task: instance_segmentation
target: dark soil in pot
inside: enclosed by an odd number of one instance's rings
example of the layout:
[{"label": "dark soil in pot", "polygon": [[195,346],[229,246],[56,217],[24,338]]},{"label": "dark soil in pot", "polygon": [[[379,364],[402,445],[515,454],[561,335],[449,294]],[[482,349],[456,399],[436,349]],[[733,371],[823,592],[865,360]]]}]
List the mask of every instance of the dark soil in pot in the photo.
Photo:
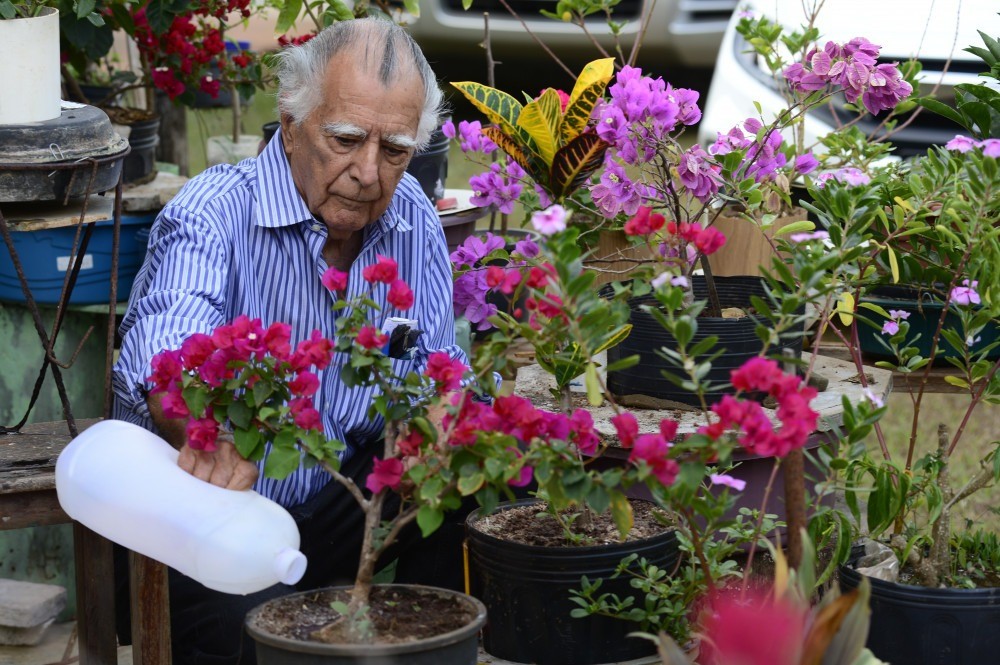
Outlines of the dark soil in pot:
[{"label": "dark soil in pot", "polygon": [[[768,321],[750,311],[750,296],[758,296],[767,301],[764,282],[758,277],[716,277],[715,281],[723,313],[722,317],[702,316],[698,318],[698,329],[692,340],[691,346],[710,336],[718,336],[719,342],[709,354],[724,348],[723,354],[713,360],[711,370],[705,378],[716,387],[705,394],[706,400],[710,404],[735,391],[728,385],[731,371],[741,366],[752,357],[759,355],[763,345],[756,333],[756,327]],[[627,369],[608,373],[608,388],[615,397],[642,395],[700,407],[697,395],[682,388],[664,376],[664,372],[688,380],[686,375],[657,352],[662,348],[676,348],[676,341],[642,306],[658,304],[652,293],[630,300],[632,331],[622,343],[608,350],[608,363],[633,355],[639,355],[639,363]],[[780,346],[770,350],[779,356],[784,348],[790,349],[797,358],[802,354],[802,330],[783,335]],[[694,297],[699,300],[708,298],[705,277],[695,276],[692,282]],[[706,355],[695,360],[699,362],[710,359]]]},{"label": "dark soil in pot", "polygon": [[453,591],[414,585],[374,585],[372,590],[369,614],[376,635],[372,644],[328,643],[315,640],[312,634],[341,616],[330,605],[335,601],[348,602],[350,587],[338,587],[298,593],[270,601],[254,609],[247,617],[247,630],[257,643],[258,662],[262,665],[290,664],[307,665],[332,664],[340,665],[369,663],[375,665],[476,665],[478,649],[478,633],[485,620],[485,609],[476,599]]},{"label": "dark soil in pot", "polygon": [[[544,665],[587,665],[632,660],[655,654],[655,644],[627,635],[640,629],[638,623],[602,616],[572,618],[571,611],[579,606],[572,602],[570,590],[579,589],[581,577],[603,580],[601,590],[623,598],[638,593],[631,588],[628,575],[610,579],[622,558],[634,553],[669,573],[676,569],[680,555],[675,532],[653,518],[647,502],[632,501],[637,522],[659,531],[656,535],[620,543],[612,526],[604,526],[605,545],[566,546],[559,527],[543,526],[532,536],[531,523],[550,521],[534,517],[541,509],[537,502],[523,501],[499,507],[498,512],[516,511],[509,525],[504,525],[505,516],[494,514],[482,519],[476,511],[467,520],[470,576],[473,595],[481,599],[487,607],[488,622],[483,635],[483,649],[495,657],[516,662]],[[525,544],[507,539],[511,530],[528,540],[558,543],[551,546]],[[485,520],[485,529],[494,533],[484,533],[478,525]]]}]

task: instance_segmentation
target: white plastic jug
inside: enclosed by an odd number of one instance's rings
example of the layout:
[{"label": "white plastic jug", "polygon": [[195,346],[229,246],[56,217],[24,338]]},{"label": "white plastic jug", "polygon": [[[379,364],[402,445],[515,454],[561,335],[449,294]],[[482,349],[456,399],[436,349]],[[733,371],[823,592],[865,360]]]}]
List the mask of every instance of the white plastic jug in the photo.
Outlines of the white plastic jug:
[{"label": "white plastic jug", "polygon": [[161,562],[215,590],[235,594],[249,594],[279,583],[294,584],[302,577],[306,567],[306,557],[298,551],[300,536],[293,518],[282,507],[251,490],[239,491],[223,489],[198,479],[177,466],[178,451],[155,434],[125,421],[107,420],[95,424],[73,439],[60,455],[56,465],[56,490],[61,507],[70,517],[113,542]]}]

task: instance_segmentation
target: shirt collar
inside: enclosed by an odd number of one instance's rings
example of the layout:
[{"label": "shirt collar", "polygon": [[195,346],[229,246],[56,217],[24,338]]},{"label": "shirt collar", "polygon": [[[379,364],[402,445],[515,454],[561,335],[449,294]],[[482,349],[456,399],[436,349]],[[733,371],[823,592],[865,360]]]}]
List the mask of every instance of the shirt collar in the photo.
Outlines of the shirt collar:
[{"label": "shirt collar", "polygon": [[[258,226],[274,228],[293,225],[302,222],[311,222],[314,218],[295,186],[287,157],[284,150],[282,134],[280,127],[256,160],[259,204],[255,213],[255,222]],[[377,238],[393,230],[412,231],[412,225],[401,212],[400,194],[398,187],[387,209],[374,223],[369,225],[365,235],[370,238]]]},{"label": "shirt collar", "polygon": [[255,213],[255,222],[257,226],[273,228],[293,225],[305,221],[311,221],[313,216],[295,187],[287,157],[284,150],[280,127],[256,160],[258,191],[258,203]]}]

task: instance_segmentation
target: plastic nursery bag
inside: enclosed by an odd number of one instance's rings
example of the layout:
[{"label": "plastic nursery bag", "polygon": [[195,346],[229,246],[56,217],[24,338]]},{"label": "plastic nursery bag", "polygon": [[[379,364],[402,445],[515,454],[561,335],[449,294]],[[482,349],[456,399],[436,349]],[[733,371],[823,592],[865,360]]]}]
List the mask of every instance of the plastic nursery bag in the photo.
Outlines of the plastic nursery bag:
[{"label": "plastic nursery bag", "polygon": [[896,582],[898,579],[900,566],[899,561],[894,551],[886,545],[867,538],[864,542],[865,553],[856,563],[855,568],[857,572],[866,576],[889,582]]}]

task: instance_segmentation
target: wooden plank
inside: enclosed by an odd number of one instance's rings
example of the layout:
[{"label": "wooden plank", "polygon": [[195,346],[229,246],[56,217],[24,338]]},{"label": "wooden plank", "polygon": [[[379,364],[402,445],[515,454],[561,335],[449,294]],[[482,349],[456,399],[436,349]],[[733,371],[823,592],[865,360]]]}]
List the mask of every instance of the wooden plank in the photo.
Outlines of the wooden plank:
[{"label": "wooden plank", "polygon": [[80,665],[109,665],[117,662],[117,638],[115,629],[113,556],[111,542],[78,523],[74,523],[74,549],[76,573],[78,632]]},{"label": "wooden plank", "polygon": [[167,567],[161,563],[134,552],[129,552],[129,559],[131,600],[131,613],[133,648],[132,653],[133,665],[170,665],[171,659],[169,601]]},{"label": "wooden plank", "polygon": [[[11,231],[22,232],[69,227],[74,226],[80,223],[84,200],[72,201],[65,206],[58,202],[16,203],[4,204],[2,211]],[[113,198],[94,194],[87,201],[87,211],[83,218],[83,224],[109,220],[113,218]]]},{"label": "wooden plank", "polygon": [[[44,491],[55,487],[54,469],[58,455],[69,442],[71,438],[65,421],[28,424],[19,433],[0,435],[0,496],[22,492],[33,492]],[[77,427],[81,431],[99,421],[99,419],[77,420]]]},{"label": "wooden plank", "polygon": [[0,494],[0,530],[4,530],[69,523],[71,519],[62,509],[58,501],[54,485],[54,474],[52,474],[50,488],[37,491],[26,491],[13,494]]}]

